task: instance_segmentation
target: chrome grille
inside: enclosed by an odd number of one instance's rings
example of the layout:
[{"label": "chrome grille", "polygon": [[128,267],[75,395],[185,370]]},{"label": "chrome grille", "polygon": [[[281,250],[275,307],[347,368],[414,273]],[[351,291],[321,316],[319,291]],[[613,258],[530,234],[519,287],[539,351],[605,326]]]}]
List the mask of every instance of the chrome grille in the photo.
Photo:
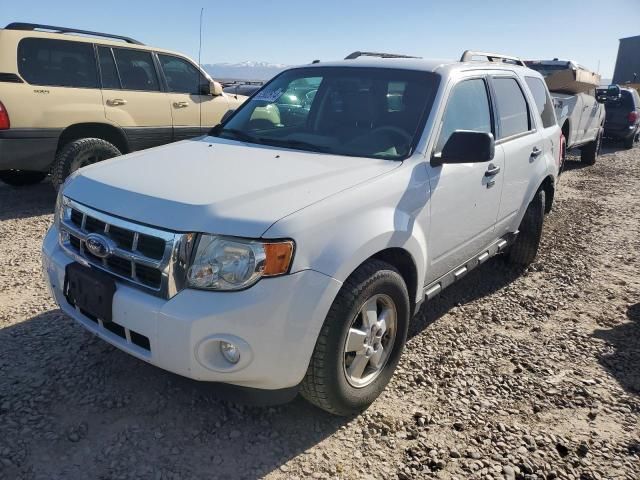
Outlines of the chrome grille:
[{"label": "chrome grille", "polygon": [[[184,287],[184,274],[193,243],[194,235],[166,231],[125,220],[96,210],[63,197],[63,203],[60,214],[60,244],[73,258],[82,263],[102,270],[130,284],[165,298],[170,298]],[[105,258],[100,258],[92,254],[85,246],[87,235],[97,233],[109,239],[115,246],[111,254]]]}]

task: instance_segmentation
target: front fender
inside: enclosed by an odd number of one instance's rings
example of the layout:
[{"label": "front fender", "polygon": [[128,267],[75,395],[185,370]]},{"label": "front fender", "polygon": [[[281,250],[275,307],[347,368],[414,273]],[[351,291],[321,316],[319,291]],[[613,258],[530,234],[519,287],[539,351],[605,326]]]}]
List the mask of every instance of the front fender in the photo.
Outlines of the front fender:
[{"label": "front fender", "polygon": [[427,204],[430,192],[427,172],[424,163],[404,165],[367,183],[349,189],[295,213],[275,223],[265,234],[265,238],[293,238],[296,243],[296,249],[292,272],[308,269],[312,269],[344,282],[358,266],[376,254],[388,248],[400,248],[409,253],[415,265],[418,285],[423,285],[427,260],[427,247],[426,242],[429,219]]}]

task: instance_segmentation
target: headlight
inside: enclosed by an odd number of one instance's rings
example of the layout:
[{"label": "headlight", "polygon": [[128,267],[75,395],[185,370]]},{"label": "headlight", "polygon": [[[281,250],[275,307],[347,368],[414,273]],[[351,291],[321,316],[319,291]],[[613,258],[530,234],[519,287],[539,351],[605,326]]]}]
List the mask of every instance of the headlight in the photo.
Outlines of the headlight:
[{"label": "headlight", "polygon": [[187,286],[195,288],[217,290],[237,290],[249,287],[255,283],[263,276],[275,276],[287,273],[290,265],[293,253],[293,241],[266,242],[210,235],[200,235],[192,263],[188,270],[187,277]]}]

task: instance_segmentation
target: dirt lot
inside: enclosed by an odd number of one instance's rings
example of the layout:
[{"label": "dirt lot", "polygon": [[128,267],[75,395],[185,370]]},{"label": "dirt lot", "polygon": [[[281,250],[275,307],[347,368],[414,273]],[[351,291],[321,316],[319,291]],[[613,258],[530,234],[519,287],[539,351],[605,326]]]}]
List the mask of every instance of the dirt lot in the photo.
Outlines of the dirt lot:
[{"label": "dirt lot", "polygon": [[216,386],[193,382],[149,366],[92,337],[60,312],[50,300],[40,274],[40,243],[52,217],[54,195],[49,184],[18,190],[0,185],[0,479],[233,478],[414,478],[639,479],[640,470],[640,151],[616,151],[609,148],[593,168],[572,161],[561,180],[553,212],[548,217],[539,261],[526,272],[511,271],[498,257],[474,272],[421,311],[416,318],[400,368],[385,394],[363,415],[347,419],[331,417],[298,399],[288,405],[272,408],[244,407],[215,399]]}]

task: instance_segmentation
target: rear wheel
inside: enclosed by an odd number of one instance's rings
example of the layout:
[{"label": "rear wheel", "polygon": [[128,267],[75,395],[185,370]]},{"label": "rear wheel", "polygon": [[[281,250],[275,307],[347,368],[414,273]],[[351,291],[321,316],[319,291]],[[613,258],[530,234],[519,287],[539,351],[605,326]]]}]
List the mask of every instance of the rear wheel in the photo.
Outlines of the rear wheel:
[{"label": "rear wheel", "polygon": [[311,403],[333,414],[347,415],[359,412],[367,408],[382,392],[391,378],[401,355],[406,339],[410,307],[406,285],[397,270],[392,265],[373,259],[357,269],[345,283],[334,301],[320,333],[305,377],[301,386],[301,393]]},{"label": "rear wheel", "polygon": [[632,149],[634,146],[636,142],[638,137],[638,133],[635,133],[635,134],[625,139],[623,143],[625,148],[628,149]]},{"label": "rear wheel", "polygon": [[586,145],[582,147],[581,152],[581,161],[588,165],[594,165],[600,152],[602,137],[602,130],[600,130],[595,140]]},{"label": "rear wheel", "polygon": [[60,149],[56,157],[52,170],[52,183],[57,191],[68,176],[80,168],[104,160],[121,155],[121,152],[112,144],[105,140],[97,138],[84,138],[70,142]]},{"label": "rear wheel", "polygon": [[0,180],[3,182],[12,186],[24,186],[36,184],[42,181],[47,176],[47,172],[28,171],[18,170],[7,170],[3,171],[0,171]]},{"label": "rear wheel", "polygon": [[534,261],[537,254],[542,235],[545,209],[545,191],[540,189],[536,194],[527,209],[520,225],[518,235],[514,243],[509,249],[507,258],[510,263],[522,266],[528,266]]}]

